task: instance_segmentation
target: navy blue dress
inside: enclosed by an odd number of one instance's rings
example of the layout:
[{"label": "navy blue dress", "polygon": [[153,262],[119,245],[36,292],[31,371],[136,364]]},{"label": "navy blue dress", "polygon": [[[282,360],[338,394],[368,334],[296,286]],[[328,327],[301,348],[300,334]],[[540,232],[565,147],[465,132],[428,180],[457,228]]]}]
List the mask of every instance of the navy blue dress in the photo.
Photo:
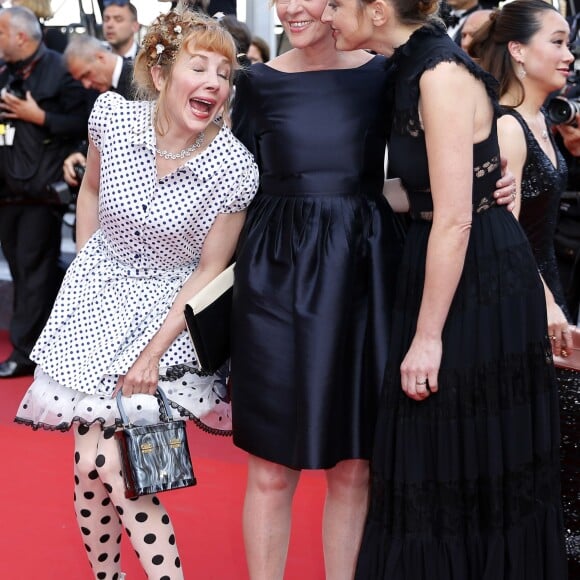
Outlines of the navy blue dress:
[{"label": "navy blue dress", "polygon": [[250,207],[240,241],[235,272],[232,356],[232,405],[234,444],[254,455],[293,468],[329,468],[344,459],[370,458],[378,398],[386,362],[394,285],[401,245],[393,213],[382,196],[383,160],[386,139],[389,83],[386,59],[377,56],[357,69],[286,73],[258,63],[238,80],[233,119],[234,132],[254,154],[261,173],[260,189]]},{"label": "navy blue dress", "polygon": [[408,230],[398,278],[390,356],[378,417],[372,467],[371,503],[357,569],[357,580],[565,580],[566,574],[559,478],[559,428],[558,395],[547,332],[545,298],[534,256],[522,228],[512,214],[494,204],[492,195],[501,170],[495,121],[488,137],[473,147],[473,188],[471,194],[473,205],[472,225],[464,267],[442,334],[443,352],[438,379],[440,391],[420,403],[407,397],[401,389],[400,365],[414,337],[425,279],[425,264],[433,210],[425,141],[418,113],[421,74],[441,62],[458,62],[485,84],[493,102],[496,83],[469,59],[438,24],[425,25],[394,53],[395,81],[395,111],[390,147],[390,168],[409,189],[413,221]]}]

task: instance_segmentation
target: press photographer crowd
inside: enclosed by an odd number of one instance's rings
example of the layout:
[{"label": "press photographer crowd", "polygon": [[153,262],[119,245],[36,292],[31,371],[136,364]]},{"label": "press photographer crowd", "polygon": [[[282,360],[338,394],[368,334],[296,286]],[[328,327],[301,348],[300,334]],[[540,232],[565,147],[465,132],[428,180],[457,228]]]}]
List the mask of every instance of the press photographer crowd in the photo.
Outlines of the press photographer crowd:
[{"label": "press photographer crowd", "polygon": [[[0,380],[29,380],[14,421],[30,428],[74,433],[74,507],[88,561],[86,577],[123,579],[120,539],[125,530],[147,578],[184,578],[174,527],[157,493],[196,485],[185,426],[188,420],[213,435],[233,435],[233,444],[248,453],[246,494],[240,515],[247,566],[239,578],[282,580],[285,574],[294,497],[303,470],[324,470],[327,489],[321,533],[326,580],[562,580],[580,578],[580,322],[580,18],[573,0],[485,0],[262,0],[277,17],[276,46],[270,46],[238,18],[237,0],[149,0],[160,8],[151,22],[140,20],[139,0],[94,0],[97,16],[78,0],[79,22],[51,27],[57,0],[0,0],[0,247],[12,280],[8,357],[0,363]],[[71,225],[76,252],[71,264],[61,258],[63,227]]]}]

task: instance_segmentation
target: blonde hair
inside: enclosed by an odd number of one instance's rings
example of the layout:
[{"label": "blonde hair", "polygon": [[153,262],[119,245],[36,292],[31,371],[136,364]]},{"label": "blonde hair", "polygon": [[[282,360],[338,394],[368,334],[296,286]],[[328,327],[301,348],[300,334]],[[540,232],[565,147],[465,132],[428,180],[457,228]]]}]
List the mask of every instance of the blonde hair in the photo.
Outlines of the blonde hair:
[{"label": "blonde hair", "polygon": [[47,20],[53,17],[54,14],[51,8],[50,0],[12,0],[12,6],[19,6],[27,8],[31,10],[35,14],[38,19]]}]

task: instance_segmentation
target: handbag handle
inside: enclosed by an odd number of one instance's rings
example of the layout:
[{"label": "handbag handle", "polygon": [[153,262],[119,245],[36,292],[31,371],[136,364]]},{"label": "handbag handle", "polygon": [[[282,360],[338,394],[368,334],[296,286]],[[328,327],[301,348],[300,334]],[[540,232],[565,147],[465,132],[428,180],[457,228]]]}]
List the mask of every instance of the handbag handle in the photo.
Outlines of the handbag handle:
[{"label": "handbag handle", "polygon": [[[173,421],[171,409],[166,395],[159,385],[155,394],[156,398],[160,398],[164,406],[168,422]],[[119,390],[116,396],[116,402],[118,407],[122,422],[124,427],[131,426],[131,424],[124,408],[122,401],[122,390]]]}]

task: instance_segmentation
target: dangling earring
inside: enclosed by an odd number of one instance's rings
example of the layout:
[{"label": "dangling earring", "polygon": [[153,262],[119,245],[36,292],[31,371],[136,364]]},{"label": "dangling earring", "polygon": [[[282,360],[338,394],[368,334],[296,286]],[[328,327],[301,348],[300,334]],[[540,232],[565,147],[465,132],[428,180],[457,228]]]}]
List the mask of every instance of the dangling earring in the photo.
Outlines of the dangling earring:
[{"label": "dangling earring", "polygon": [[527,73],[524,67],[524,64],[519,62],[520,68],[517,73],[518,78],[521,80],[522,80],[526,77]]}]

